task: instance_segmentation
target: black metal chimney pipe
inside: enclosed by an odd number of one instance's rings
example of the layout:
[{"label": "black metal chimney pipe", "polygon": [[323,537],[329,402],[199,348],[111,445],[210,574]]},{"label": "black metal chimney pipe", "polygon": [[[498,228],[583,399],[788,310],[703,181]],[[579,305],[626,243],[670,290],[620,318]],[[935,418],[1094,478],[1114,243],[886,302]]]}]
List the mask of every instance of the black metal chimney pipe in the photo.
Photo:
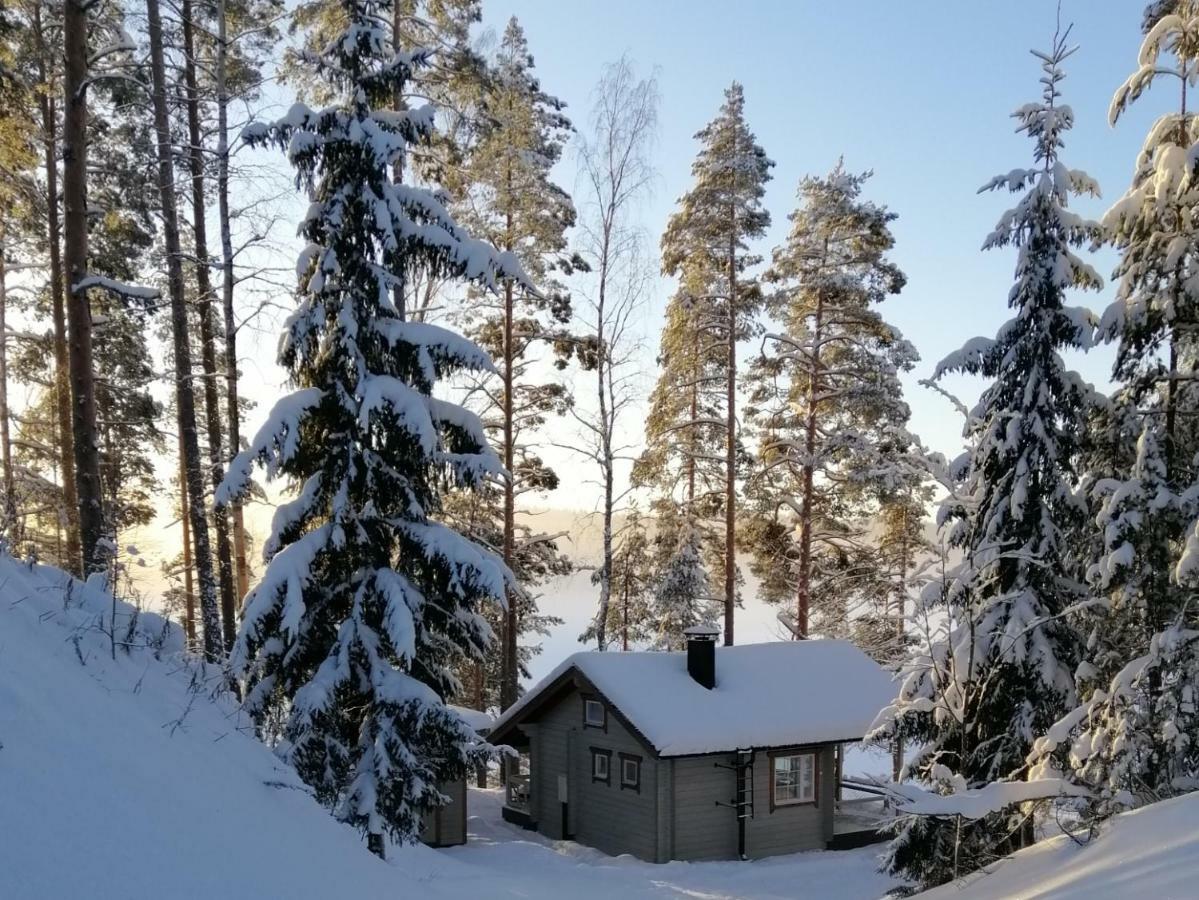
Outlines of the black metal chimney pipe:
[{"label": "black metal chimney pipe", "polygon": [[709,624],[701,624],[689,628],[684,631],[687,643],[687,668],[689,675],[699,684],[710,691],[715,685],[715,652],[716,642],[720,632],[716,626]]}]

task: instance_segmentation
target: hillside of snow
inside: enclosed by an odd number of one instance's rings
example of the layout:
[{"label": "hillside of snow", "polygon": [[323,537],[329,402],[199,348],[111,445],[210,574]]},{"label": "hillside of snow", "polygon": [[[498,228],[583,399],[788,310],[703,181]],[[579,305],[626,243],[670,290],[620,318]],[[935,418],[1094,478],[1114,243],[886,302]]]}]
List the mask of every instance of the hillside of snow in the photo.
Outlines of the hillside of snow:
[{"label": "hillside of snow", "polygon": [[959,882],[917,895],[913,900],[1191,900],[1199,896],[1199,793],[1145,807],[1116,817],[1095,838],[1081,845],[1064,834],[1019,852]]},{"label": "hillside of snow", "polygon": [[72,581],[56,569],[28,566],[0,554],[0,836],[0,896],[9,900],[61,897],[162,897],[337,896],[348,882],[364,897],[396,897],[397,872],[366,853],[356,833],[339,825],[314,803],[294,773],[253,737],[233,703],[212,696],[220,683],[219,673],[181,658],[181,633],[153,615],[141,616],[130,633],[131,608],[117,604],[117,638],[134,645],[113,657],[109,632],[113,602],[102,591]]}]

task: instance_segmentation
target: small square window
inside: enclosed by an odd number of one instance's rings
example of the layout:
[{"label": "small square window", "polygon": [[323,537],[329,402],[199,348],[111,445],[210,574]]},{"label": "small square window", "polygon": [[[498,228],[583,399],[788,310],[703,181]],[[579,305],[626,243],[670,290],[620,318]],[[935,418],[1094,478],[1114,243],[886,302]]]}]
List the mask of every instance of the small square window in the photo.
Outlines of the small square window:
[{"label": "small square window", "polygon": [[601,728],[606,728],[606,711],[604,706],[600,701],[593,699],[584,699],[584,725],[587,727]]},{"label": "small square window", "polygon": [[640,786],[640,767],[641,763],[640,758],[624,754],[621,754],[621,789],[631,789],[639,792]]},{"label": "small square window", "polygon": [[803,753],[772,756],[771,806],[795,805],[816,802],[816,759],[813,753]]},{"label": "small square window", "polygon": [[610,765],[611,751],[603,750],[591,748],[592,760],[592,781],[610,784]]}]

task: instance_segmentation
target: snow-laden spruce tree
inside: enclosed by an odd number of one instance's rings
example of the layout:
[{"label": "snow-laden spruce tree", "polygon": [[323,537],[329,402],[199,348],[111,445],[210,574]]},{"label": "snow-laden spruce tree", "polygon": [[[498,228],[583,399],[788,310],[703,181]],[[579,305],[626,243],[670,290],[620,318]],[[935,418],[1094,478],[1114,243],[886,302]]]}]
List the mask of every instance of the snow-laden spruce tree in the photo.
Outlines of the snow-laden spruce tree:
[{"label": "snow-laden spruce tree", "polygon": [[[1074,120],[1070,107],[1058,102],[1063,62],[1072,52],[1061,38],[1041,59],[1044,90],[1041,101],[1023,106],[1013,114],[1034,145],[1034,164],[993,178],[983,190],[1008,189],[1021,195],[984,242],[984,249],[1013,246],[1017,249],[1016,281],[1007,299],[1015,314],[992,340],[976,337],[938,366],[937,373],[963,372],[992,380],[971,416],[967,440],[973,446],[960,496],[941,512],[949,541],[963,555],[960,565],[927,593],[925,601],[949,622],[949,631],[908,669],[896,701],[879,717],[878,736],[898,734],[920,750],[906,770],[946,794],[1024,778],[1029,748],[1075,701],[1074,671],[1081,655],[1081,641],[1062,614],[1087,598],[1079,561],[1065,538],[1086,514],[1074,467],[1083,420],[1092,401],[1091,389],[1062,361],[1061,352],[1088,346],[1095,318],[1089,312],[1063,304],[1068,288],[1097,288],[1101,279],[1070,249],[1095,240],[1100,228],[1067,209],[1071,194],[1096,194],[1097,184],[1059,159],[1063,136]],[[1013,850],[1031,837],[1026,811],[1008,808],[976,819],[908,817],[900,820],[889,854],[889,868],[923,885],[939,884]]]},{"label": "snow-laden spruce tree", "polygon": [[722,603],[712,596],[710,579],[702,557],[701,537],[698,528],[683,527],[673,548],[668,550],[654,585],[650,608],[654,648],[661,650],[679,650],[685,647],[686,639],[684,633],[687,628],[716,620],[722,609]]},{"label": "snow-laden spruce tree", "polygon": [[235,460],[218,499],[225,502],[246,491],[252,461],[300,486],[298,497],[278,507],[264,552],[268,563],[261,582],[246,596],[232,662],[245,684],[247,708],[262,722],[281,717],[280,747],[322,803],[367,834],[372,851],[383,854],[385,835],[404,842],[417,836],[421,812],[444,802],[437,783],[459,776],[487,750],[443,700],[459,689],[451,667],[464,657],[480,659],[492,637],[480,607],[503,596],[511,578],[499,558],[435,520],[442,490],[503,474],[475,415],[432,395],[437,381],[460,369],[485,370],[492,362],[481,349],[445,329],[404,320],[393,303],[393,289],[414,273],[454,274],[495,287],[499,278],[525,280],[516,261],[462,232],[434,193],[390,180],[393,163],[402,162],[410,144],[427,140],[434,119],[431,106],[399,112],[385,109],[416,67],[427,64],[427,51],[407,53],[391,45],[388,0],[340,0],[340,32],[306,62],[338,91],[341,101],[318,112],[298,103],[277,123],[246,129],[247,141],[282,146],[313,200],[299,228],[307,244],[298,261],[297,309],[287,321],[279,356],[296,389],[278,402],[248,450]]},{"label": "snow-laden spruce tree", "polygon": [[1062,773],[1089,789],[1088,813],[1096,818],[1199,787],[1199,612],[1193,595],[1199,579],[1199,485],[1199,386],[1197,382],[1199,309],[1199,186],[1193,149],[1199,137],[1199,117],[1188,110],[1187,89],[1199,72],[1199,2],[1171,0],[1146,7],[1137,69],[1116,92],[1108,115],[1112,123],[1156,81],[1178,85],[1177,104],[1153,124],[1137,157],[1132,185],[1103,219],[1121,256],[1116,272],[1119,293],[1100,324],[1105,337],[1118,341],[1114,378],[1121,384],[1111,403],[1103,439],[1107,452],[1095,460],[1096,521],[1102,531],[1102,546],[1089,574],[1101,602],[1078,618],[1088,633],[1087,655],[1079,673],[1081,702],[1035,747],[1038,775]]},{"label": "snow-laden spruce tree", "polygon": [[[1031,756],[1034,778],[1065,776],[1089,790],[1084,806],[1089,819],[1102,819],[1113,813],[1199,787],[1199,719],[1195,704],[1199,675],[1199,631],[1194,616],[1186,616],[1186,601],[1170,577],[1178,521],[1196,515],[1195,492],[1180,496],[1170,485],[1154,418],[1148,416],[1137,444],[1137,459],[1127,479],[1101,479],[1094,488],[1100,504],[1095,520],[1102,532],[1104,553],[1087,574],[1102,602],[1079,616],[1080,624],[1090,627],[1085,658],[1077,673],[1082,701],[1036,742]],[[1170,599],[1180,604],[1164,622],[1156,622]]]}]

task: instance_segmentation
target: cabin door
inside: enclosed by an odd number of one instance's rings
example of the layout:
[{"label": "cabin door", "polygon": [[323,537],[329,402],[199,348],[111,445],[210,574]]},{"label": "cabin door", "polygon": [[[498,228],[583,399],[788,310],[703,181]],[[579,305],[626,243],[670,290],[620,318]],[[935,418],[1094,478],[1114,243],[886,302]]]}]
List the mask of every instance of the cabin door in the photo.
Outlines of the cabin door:
[{"label": "cabin door", "polygon": [[561,828],[564,839],[571,840],[575,839],[578,817],[578,810],[581,799],[580,783],[578,773],[585,756],[578,731],[571,730],[568,734],[567,759],[566,771],[557,775],[556,784],[551,785],[551,789],[556,789],[561,819]]}]

